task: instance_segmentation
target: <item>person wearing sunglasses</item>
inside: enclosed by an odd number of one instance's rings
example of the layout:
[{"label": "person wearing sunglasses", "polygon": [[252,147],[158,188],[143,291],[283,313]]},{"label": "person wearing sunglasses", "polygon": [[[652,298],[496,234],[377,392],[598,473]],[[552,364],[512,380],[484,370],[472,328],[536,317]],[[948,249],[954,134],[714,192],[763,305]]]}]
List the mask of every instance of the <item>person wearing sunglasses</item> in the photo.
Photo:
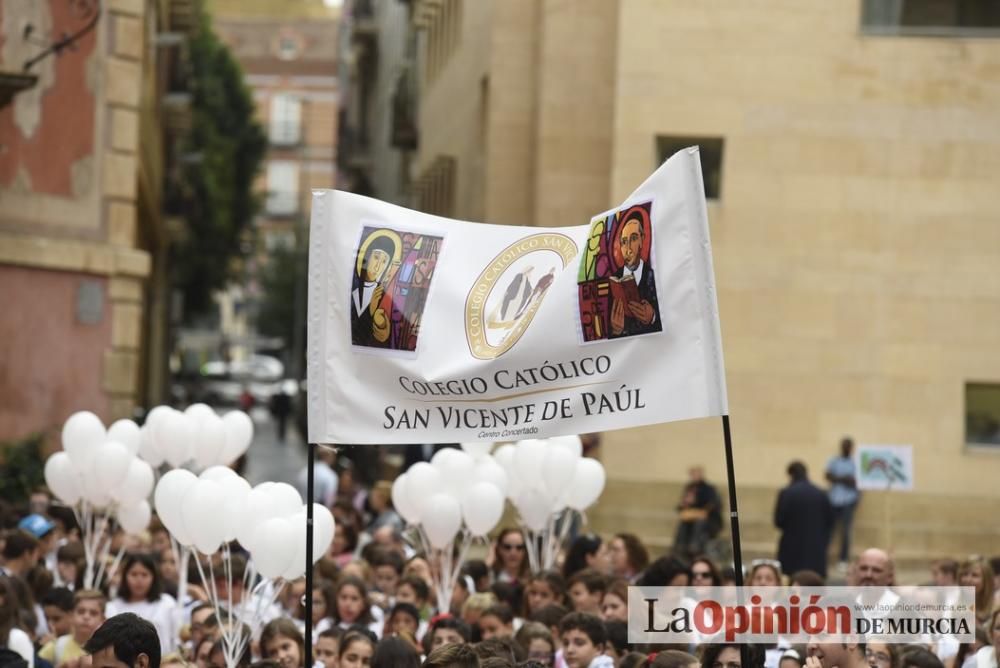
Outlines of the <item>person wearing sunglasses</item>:
[{"label": "person wearing sunglasses", "polygon": [[691,562],[690,573],[691,586],[697,586],[701,587],[712,586],[721,586],[722,582],[720,572],[712,560],[706,556],[698,556]]},{"label": "person wearing sunglasses", "polygon": [[495,544],[492,563],[493,581],[510,582],[525,581],[529,573],[525,539],[520,529],[514,528],[505,528],[499,535]]}]

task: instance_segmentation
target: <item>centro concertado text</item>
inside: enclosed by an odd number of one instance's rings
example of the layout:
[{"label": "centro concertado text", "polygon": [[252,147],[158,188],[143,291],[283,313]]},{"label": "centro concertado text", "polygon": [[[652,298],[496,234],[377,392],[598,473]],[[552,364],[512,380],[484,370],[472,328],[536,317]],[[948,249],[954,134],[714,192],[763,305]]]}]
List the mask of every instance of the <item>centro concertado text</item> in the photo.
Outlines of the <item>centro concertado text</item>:
[{"label": "centro concertado text", "polygon": [[629,587],[629,643],[697,643],[709,641],[744,642],[750,643],[805,642],[821,637],[831,642],[874,636],[887,643],[933,642],[949,637],[961,642],[974,642],[974,590],[970,587],[919,587],[891,589],[880,587],[804,587],[796,588],[764,587]]}]

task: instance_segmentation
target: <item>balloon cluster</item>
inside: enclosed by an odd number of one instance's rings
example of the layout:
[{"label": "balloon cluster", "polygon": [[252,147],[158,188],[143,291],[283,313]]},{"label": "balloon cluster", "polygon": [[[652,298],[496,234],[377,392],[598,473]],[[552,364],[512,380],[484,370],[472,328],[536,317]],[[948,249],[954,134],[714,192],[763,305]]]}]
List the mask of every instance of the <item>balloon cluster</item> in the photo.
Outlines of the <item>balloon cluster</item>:
[{"label": "balloon cluster", "polygon": [[559,550],[573,523],[575,513],[582,513],[597,501],[605,486],[606,474],[599,460],[582,457],[582,442],[578,436],[562,436],[543,440],[532,439],[500,446],[493,455],[508,475],[511,482],[508,489],[508,497],[518,512],[522,529],[526,533],[529,561],[533,573],[553,568]]},{"label": "balloon cluster", "polygon": [[435,453],[430,462],[418,462],[395,480],[392,489],[393,505],[405,521],[417,527],[418,536],[426,553],[438,557],[430,561],[438,600],[447,604],[473,539],[486,536],[498,523],[503,513],[508,481],[507,473],[489,454],[490,444],[463,444],[462,449],[444,448]]},{"label": "balloon cluster", "polygon": [[156,468],[165,462],[174,468],[190,465],[201,468],[231,464],[247,451],[253,436],[253,421],[244,411],[231,411],[220,417],[210,406],[196,402],[182,412],[167,406],[157,406],[149,412],[143,430],[145,438],[141,441],[139,455]]},{"label": "balloon cluster", "polygon": [[[211,555],[235,539],[250,552],[253,567],[263,578],[292,580],[305,572],[306,507],[298,491],[287,483],[264,482],[252,488],[246,480],[226,466],[212,466],[197,476],[184,469],[174,469],[163,476],[157,485],[154,498],[156,510],[164,525],[182,546],[193,547],[202,554]],[[314,538],[311,562],[317,562],[329,547],[334,535],[334,518],[327,507],[314,503]]]},{"label": "balloon cluster", "polygon": [[74,510],[82,532],[86,563],[84,585],[89,588],[114,573],[121,558],[121,552],[108,564],[111,541],[104,532],[113,516],[127,533],[137,533],[147,528],[151,515],[151,509],[147,500],[153,488],[155,474],[151,465],[137,456],[143,440],[142,429],[132,420],[119,420],[107,428],[95,414],[82,410],[69,417],[62,430],[62,450],[49,455],[44,468],[44,479],[56,497]]},{"label": "balloon cluster", "polygon": [[582,457],[582,443],[576,435],[542,440],[528,440],[502,445],[491,455],[492,443],[465,443],[460,449],[446,448],[439,450],[430,461],[415,464],[395,480],[392,489],[393,506],[408,524],[416,526],[427,554],[437,551],[439,563],[432,566],[439,601],[448,599],[473,538],[484,537],[496,527],[504,512],[505,499],[510,499],[519,514],[520,522],[528,537],[527,544],[532,570],[536,572],[551,567],[572,523],[572,513],[581,513],[598,499],[605,486],[605,471],[597,460]]}]

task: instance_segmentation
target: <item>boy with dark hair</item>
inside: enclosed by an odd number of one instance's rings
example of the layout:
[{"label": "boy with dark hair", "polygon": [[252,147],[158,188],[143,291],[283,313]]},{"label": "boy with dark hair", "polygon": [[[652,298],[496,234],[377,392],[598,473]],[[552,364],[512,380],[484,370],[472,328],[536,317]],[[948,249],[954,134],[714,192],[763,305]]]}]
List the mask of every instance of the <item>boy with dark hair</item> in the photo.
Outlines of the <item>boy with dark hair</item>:
[{"label": "boy with dark hair", "polygon": [[316,660],[324,664],[324,668],[337,668],[339,659],[340,640],[343,634],[342,630],[337,627],[333,627],[321,631],[318,635],[316,645]]},{"label": "boy with dark hair", "polygon": [[604,654],[607,642],[607,632],[601,619],[595,615],[579,612],[575,612],[565,616],[560,625],[563,656],[569,668],[610,668],[615,665],[612,658]]},{"label": "boy with dark hair", "polygon": [[590,568],[586,568],[574,574],[568,581],[568,592],[574,611],[599,616],[601,603],[607,588],[607,578],[596,570]]},{"label": "boy with dark hair", "polygon": [[40,601],[50,633],[56,638],[69,634],[72,626],[72,614],[74,606],[74,593],[65,587],[56,587],[47,592]]},{"label": "boy with dark hair", "polygon": [[33,535],[24,529],[10,530],[6,535],[2,552],[3,564],[0,568],[0,574],[17,576],[23,579],[27,574],[38,562],[40,546],[39,540]]},{"label": "boy with dark hair", "polygon": [[105,621],[93,634],[83,647],[84,651],[91,655],[91,668],[122,668],[122,664],[130,668],[159,668],[161,655],[160,642],[156,628],[149,622],[132,613],[121,613]]},{"label": "boy with dark hair", "polygon": [[[37,655],[55,666],[81,658],[85,653],[84,645],[99,626],[104,622],[106,601],[104,594],[96,590],[80,590],[72,596],[72,613],[69,617],[70,621],[70,630],[44,645]],[[48,616],[48,607],[45,612]]]}]

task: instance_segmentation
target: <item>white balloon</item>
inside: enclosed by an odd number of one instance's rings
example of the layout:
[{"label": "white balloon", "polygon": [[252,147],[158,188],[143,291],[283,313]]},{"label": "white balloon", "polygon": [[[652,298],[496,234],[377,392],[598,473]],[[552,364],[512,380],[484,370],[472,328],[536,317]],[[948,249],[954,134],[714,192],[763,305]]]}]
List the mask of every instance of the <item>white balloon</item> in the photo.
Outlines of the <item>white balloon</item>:
[{"label": "white balloon", "polygon": [[505,497],[507,495],[508,485],[508,477],[507,473],[501,465],[491,457],[484,457],[476,460],[472,476],[473,482],[488,482],[494,484]]},{"label": "white balloon", "polygon": [[213,480],[219,482],[229,478],[239,477],[235,471],[227,466],[219,465],[215,465],[207,468],[198,475],[199,479],[206,480]]},{"label": "white balloon", "polygon": [[270,488],[274,486],[270,481],[255,486],[247,495],[236,530],[236,538],[242,546],[252,553],[255,547],[253,541],[257,530],[261,524],[267,520],[279,516],[274,510],[272,499],[269,493]]},{"label": "white balloon", "polygon": [[493,442],[472,442],[468,443],[461,443],[461,449],[474,458],[478,459],[482,457],[488,456],[493,446]]},{"label": "white balloon", "polygon": [[473,536],[485,536],[495,527],[502,517],[504,506],[504,495],[495,485],[489,482],[476,482],[467,490],[462,503],[462,513],[467,527]]},{"label": "white balloon", "polygon": [[305,571],[305,545],[307,530],[307,517],[304,511],[287,518],[293,529],[293,539],[295,546],[295,551],[281,577],[286,580],[293,580],[303,575]]},{"label": "white balloon", "polygon": [[549,438],[547,443],[551,446],[558,447],[565,449],[577,458],[582,457],[583,448],[582,441],[578,435],[566,435]]},{"label": "white balloon", "polygon": [[529,488],[541,488],[544,484],[542,477],[542,466],[548,447],[545,441],[533,439],[518,442],[513,461],[517,476],[520,480],[522,489]]},{"label": "white balloon", "polygon": [[128,470],[122,482],[112,490],[112,497],[122,505],[134,505],[147,500],[153,490],[154,480],[154,474],[151,466],[143,460],[133,457],[130,462]]},{"label": "white balloon", "polygon": [[406,497],[415,509],[415,514],[421,518],[421,523],[427,516],[426,503],[432,495],[440,492],[444,487],[444,479],[439,469],[425,462],[418,462],[407,470]]},{"label": "white balloon", "polygon": [[232,475],[213,479],[223,487],[224,493],[224,500],[221,510],[224,520],[224,533],[223,540],[230,541],[235,540],[243,518],[243,512],[251,487],[246,480],[232,472]]},{"label": "white balloon", "polygon": [[112,500],[109,489],[102,485],[93,475],[82,477],[83,498],[96,508],[104,508],[111,504]]},{"label": "white balloon", "polygon": [[94,413],[87,411],[80,411],[70,416],[64,424],[62,432],[62,440],[63,448],[80,471],[89,470],[89,466],[97,448],[107,439],[107,432],[102,422]]},{"label": "white balloon", "polygon": [[148,528],[151,517],[151,509],[148,502],[144,500],[136,504],[120,506],[116,514],[118,522],[125,531],[129,534],[138,534]]},{"label": "white balloon", "polygon": [[96,450],[90,467],[89,476],[108,493],[121,483],[128,471],[132,457],[125,445],[111,440],[100,445]]},{"label": "white balloon", "polygon": [[457,449],[449,447],[444,447],[434,453],[430,461],[430,464],[442,472],[445,470],[446,462],[459,451]]},{"label": "white balloon", "polygon": [[127,419],[121,419],[112,424],[107,433],[107,439],[110,441],[115,441],[123,444],[132,456],[136,456],[139,450],[141,438],[141,432],[140,428],[134,421]]},{"label": "white balloon", "polygon": [[507,473],[509,477],[514,477],[514,458],[516,446],[512,444],[504,444],[497,448],[493,453],[494,460],[502,466]]},{"label": "white balloon", "polygon": [[274,516],[289,516],[297,513],[301,508],[303,504],[303,500],[298,490],[290,484],[282,482],[278,482],[273,484],[267,491],[272,500]]},{"label": "white balloon", "polygon": [[151,427],[147,424],[140,429],[140,442],[138,456],[147,462],[153,467],[158,467],[164,462],[163,457],[156,445]]},{"label": "white balloon", "polygon": [[551,514],[551,505],[543,491],[536,489],[525,489],[521,494],[516,504],[523,524],[532,531],[540,531],[544,529]]},{"label": "white balloon", "polygon": [[154,495],[154,507],[163,524],[174,537],[184,545],[191,545],[192,537],[183,524],[181,509],[181,503],[192,487],[198,480],[194,474],[184,469],[174,469],[165,474],[157,483]]},{"label": "white balloon", "polygon": [[147,428],[151,443],[151,450],[157,454],[162,461],[166,461],[170,444],[168,444],[171,421],[174,415],[178,413],[176,410],[169,406],[159,406],[150,411],[145,424]]},{"label": "white balloon", "polygon": [[542,477],[545,483],[543,490],[550,501],[550,505],[562,497],[574,480],[578,458],[568,449],[559,446],[549,448],[545,455],[542,466]]},{"label": "white balloon", "polygon": [[194,420],[182,413],[175,411],[163,419],[159,426],[158,431],[161,437],[157,442],[164,454],[167,462],[174,467],[181,467],[193,457],[195,440],[197,433],[197,425]]},{"label": "white balloon", "polygon": [[257,527],[252,541],[256,547],[251,554],[257,570],[263,577],[270,579],[278,578],[290,568],[298,547],[295,537],[295,530],[292,524],[288,519],[275,517],[265,521]]},{"label": "white balloon", "polygon": [[188,491],[181,503],[181,517],[185,528],[189,533],[196,548],[204,554],[211,554],[218,550],[226,532],[225,519],[221,510],[225,497],[222,485],[214,480],[197,480]]},{"label": "white balloon", "polygon": [[583,511],[598,499],[604,488],[606,480],[606,475],[603,467],[597,460],[590,458],[582,458],[577,461],[575,474],[567,495],[567,506],[576,510]]},{"label": "white balloon", "polygon": [[393,483],[391,492],[391,496],[394,508],[407,523],[414,524],[419,523],[419,515],[414,504],[409,500],[407,485],[409,480],[405,472],[396,478]]},{"label": "white balloon", "polygon": [[462,524],[462,512],[459,502],[447,494],[438,492],[430,496],[424,506],[422,525],[433,548],[444,549],[454,538]]},{"label": "white balloon", "polygon": [[202,403],[196,403],[187,407],[183,412],[186,415],[198,422],[209,416],[216,416],[215,412],[209,405]]},{"label": "white balloon", "polygon": [[475,459],[465,451],[456,449],[450,449],[452,454],[438,467],[444,478],[445,488],[458,500],[462,499],[466,490],[472,482],[472,476],[475,466]]},{"label": "white balloon", "polygon": [[49,456],[44,467],[44,477],[47,484],[56,496],[66,504],[72,506],[82,497],[81,483],[74,463],[66,452],[56,452]]},{"label": "white balloon", "polygon": [[254,428],[251,418],[244,411],[231,411],[222,417],[226,430],[226,440],[225,445],[220,454],[219,463],[228,464],[233,462],[245,453],[249,447],[253,438]]},{"label": "white balloon", "polygon": [[312,562],[316,563],[325,555],[333,539],[335,531],[335,523],[334,518],[331,512],[327,507],[320,504],[313,504],[313,541]]},{"label": "white balloon", "polygon": [[194,459],[199,466],[207,467],[216,463],[220,458],[226,445],[227,431],[223,419],[212,413],[200,417],[198,423],[198,430],[195,442]]}]

